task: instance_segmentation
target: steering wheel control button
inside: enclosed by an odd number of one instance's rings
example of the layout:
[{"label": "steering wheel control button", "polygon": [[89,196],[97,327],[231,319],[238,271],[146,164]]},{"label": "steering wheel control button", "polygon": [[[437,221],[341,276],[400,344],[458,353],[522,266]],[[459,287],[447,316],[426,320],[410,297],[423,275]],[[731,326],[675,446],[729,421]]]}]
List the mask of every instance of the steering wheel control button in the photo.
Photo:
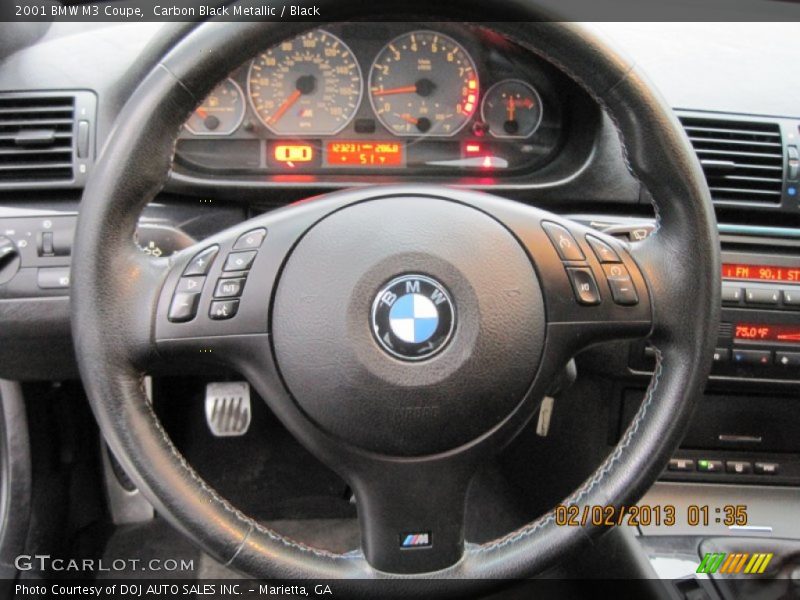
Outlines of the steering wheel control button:
[{"label": "steering wheel control button", "polygon": [[586,239],[598,259],[602,263],[620,263],[621,261],[619,256],[613,248],[605,242],[591,235],[587,235]]},{"label": "steering wheel control button", "polygon": [[632,280],[626,268],[621,264],[604,264],[603,267],[613,299],[616,304],[627,306],[637,305],[638,301],[638,296]]},{"label": "steering wheel control button", "polygon": [[779,304],[781,295],[780,291],[776,289],[766,288],[747,288],[745,294],[745,302],[748,304],[775,305]]},{"label": "steering wheel control button", "polygon": [[542,226],[562,260],[567,261],[584,261],[585,257],[576,240],[568,230],[560,225],[544,221]]},{"label": "steering wheel control button", "polygon": [[669,460],[668,469],[669,471],[686,472],[691,472],[695,470],[695,461],[691,459],[681,458],[673,458]]},{"label": "steering wheel control button", "polygon": [[723,284],[722,286],[721,295],[722,303],[727,304],[739,304],[743,298],[743,288],[733,285]]},{"label": "steering wheel control button", "polygon": [[207,274],[219,250],[218,246],[213,246],[204,250],[195,256],[186,267],[183,273],[184,276],[203,276]]},{"label": "steering wheel control button", "polygon": [[214,293],[214,298],[234,298],[241,295],[245,282],[245,278],[230,278],[226,279],[218,279]]},{"label": "steering wheel control button", "polygon": [[171,322],[184,322],[192,320],[196,315],[200,297],[200,293],[188,293],[183,292],[174,294],[170,308],[168,317]]},{"label": "steering wheel control button", "polygon": [[229,272],[232,271],[241,271],[248,270],[251,266],[255,258],[257,253],[254,249],[250,251],[236,252],[229,254],[223,267],[223,271]]},{"label": "steering wheel control button", "polygon": [[567,272],[576,298],[579,303],[585,305],[595,305],[600,304],[601,300],[597,284],[590,268],[567,268]]},{"label": "steering wheel control button", "polygon": [[376,339],[380,345],[387,353],[404,360],[418,361],[432,356],[444,348],[451,336],[455,325],[455,308],[449,294],[442,284],[427,276],[411,274],[398,277],[392,280],[379,291],[374,300],[371,313],[372,329]]},{"label": "steering wheel control button", "polygon": [[209,312],[209,317],[214,320],[224,320],[232,318],[237,314],[239,305],[239,300],[225,300],[221,301],[212,301]]},{"label": "steering wheel control button", "polygon": [[180,279],[176,288],[176,292],[181,293],[186,292],[197,293],[201,291],[203,287],[206,278],[203,276],[195,276],[191,277],[183,277]]},{"label": "steering wheel control button", "polygon": [[712,473],[722,472],[723,468],[723,462],[720,460],[701,459],[697,461],[697,471],[704,472]]},{"label": "steering wheel control button", "polygon": [[266,229],[260,228],[248,232],[240,236],[235,243],[233,249],[236,250],[243,250],[258,249],[261,245],[267,234]]}]

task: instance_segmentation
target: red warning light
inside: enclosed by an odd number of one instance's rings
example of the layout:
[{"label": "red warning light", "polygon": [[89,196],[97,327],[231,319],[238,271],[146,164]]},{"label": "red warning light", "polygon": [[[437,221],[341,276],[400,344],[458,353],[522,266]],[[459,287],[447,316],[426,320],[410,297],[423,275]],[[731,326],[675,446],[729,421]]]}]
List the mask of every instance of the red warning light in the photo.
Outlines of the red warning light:
[{"label": "red warning light", "polygon": [[480,154],[482,149],[481,144],[477,143],[466,143],[465,150],[466,154]]}]

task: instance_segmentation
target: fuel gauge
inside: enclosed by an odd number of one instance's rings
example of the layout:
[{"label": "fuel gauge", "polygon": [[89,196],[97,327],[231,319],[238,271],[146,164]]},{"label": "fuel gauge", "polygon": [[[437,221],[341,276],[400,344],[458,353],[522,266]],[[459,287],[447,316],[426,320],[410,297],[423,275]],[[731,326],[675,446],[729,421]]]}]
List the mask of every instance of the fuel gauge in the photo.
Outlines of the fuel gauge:
[{"label": "fuel gauge", "polygon": [[235,131],[242,122],[245,112],[244,95],[239,85],[233,80],[228,78],[216,87],[212,91],[186,122],[186,128],[192,133],[198,135],[229,135]]},{"label": "fuel gauge", "polygon": [[508,79],[499,82],[490,87],[485,94],[481,108],[481,115],[491,134],[497,138],[528,138],[536,131],[542,121],[542,106],[541,99],[537,91],[529,84],[521,80]]}]

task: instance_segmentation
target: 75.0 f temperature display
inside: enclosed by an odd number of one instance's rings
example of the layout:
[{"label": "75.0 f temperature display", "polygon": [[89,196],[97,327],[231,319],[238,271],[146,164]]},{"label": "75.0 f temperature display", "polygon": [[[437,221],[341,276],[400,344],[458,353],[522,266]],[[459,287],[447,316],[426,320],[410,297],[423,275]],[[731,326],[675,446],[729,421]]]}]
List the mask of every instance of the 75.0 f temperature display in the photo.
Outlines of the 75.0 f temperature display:
[{"label": "75.0 f temperature display", "polygon": [[800,326],[795,325],[771,324],[753,324],[741,323],[736,325],[734,332],[734,336],[736,340],[745,340],[771,342],[796,343],[800,343]]},{"label": "75.0 f temperature display", "polygon": [[769,281],[780,282],[793,282],[800,283],[800,268],[782,267],[766,265],[756,265],[725,263],[722,267],[722,277],[728,279]]}]

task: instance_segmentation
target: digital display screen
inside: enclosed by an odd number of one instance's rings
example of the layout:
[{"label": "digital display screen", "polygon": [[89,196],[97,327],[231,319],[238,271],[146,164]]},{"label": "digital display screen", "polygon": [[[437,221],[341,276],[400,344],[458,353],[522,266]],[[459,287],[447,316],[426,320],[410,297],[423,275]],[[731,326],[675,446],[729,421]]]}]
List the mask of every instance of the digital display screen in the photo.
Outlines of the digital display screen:
[{"label": "digital display screen", "polygon": [[405,148],[403,143],[394,141],[328,141],[325,147],[326,151],[324,165],[330,167],[357,167],[362,168],[401,167],[405,165]]},{"label": "digital display screen", "polygon": [[800,283],[800,268],[771,266],[772,265],[752,265],[744,264],[724,263],[722,266],[722,277],[726,279],[747,280]]},{"label": "digital display screen", "polygon": [[734,339],[739,340],[790,343],[800,343],[800,325],[766,324],[760,324],[740,323],[735,325],[734,334]]}]

